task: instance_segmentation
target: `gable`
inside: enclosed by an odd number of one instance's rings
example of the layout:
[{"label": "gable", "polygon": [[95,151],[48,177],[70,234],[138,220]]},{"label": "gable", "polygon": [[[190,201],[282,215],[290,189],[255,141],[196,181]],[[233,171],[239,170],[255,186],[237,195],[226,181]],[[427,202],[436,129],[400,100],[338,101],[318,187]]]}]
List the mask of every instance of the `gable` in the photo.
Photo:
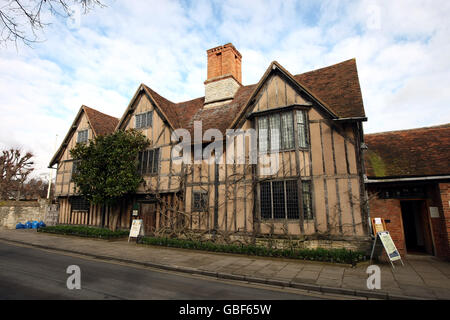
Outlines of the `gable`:
[{"label": "gable", "polygon": [[256,96],[253,105],[253,112],[265,111],[266,110],[278,108],[295,104],[304,105],[312,105],[305,98],[301,96],[299,92],[294,88],[290,82],[279,74],[274,73],[268,77],[268,78]]},{"label": "gable", "polygon": [[70,159],[69,150],[75,146],[77,138],[77,132],[83,130],[88,130],[88,140],[94,138],[98,135],[105,135],[113,132],[118,122],[117,118],[107,115],[96,110],[83,105],[80,108],[69,130],[60,146],[50,162],[49,167],[53,167],[53,165],[61,160],[66,160]]},{"label": "gable", "polygon": [[170,126],[165,119],[164,115],[160,111],[147,95],[141,93],[134,102],[120,128],[124,130],[132,129],[136,129],[136,116],[150,112],[151,114],[151,125],[137,129],[149,139],[151,145],[161,145],[170,143],[170,135],[171,133]]},{"label": "gable", "polygon": [[79,131],[88,130],[88,140],[95,137],[95,132],[93,131],[83,107],[81,107],[70,128],[59,148],[50,162],[49,167],[51,167],[56,163],[62,161],[71,159],[70,151],[76,144]]}]

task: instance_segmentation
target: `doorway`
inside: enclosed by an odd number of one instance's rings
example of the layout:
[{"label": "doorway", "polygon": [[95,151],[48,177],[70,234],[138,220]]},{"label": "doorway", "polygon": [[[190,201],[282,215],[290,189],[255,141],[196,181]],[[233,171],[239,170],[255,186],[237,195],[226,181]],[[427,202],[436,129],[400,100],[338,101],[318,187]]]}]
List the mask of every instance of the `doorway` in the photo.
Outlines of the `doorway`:
[{"label": "doorway", "polygon": [[155,231],[156,227],[156,203],[149,203],[143,202],[141,203],[140,204],[140,214],[143,220],[144,229],[145,235],[151,234]]},{"label": "doorway", "polygon": [[433,254],[433,247],[427,210],[425,201],[419,200],[410,200],[408,201],[401,201],[401,205],[402,217],[405,240],[406,249],[408,253],[420,253]]}]

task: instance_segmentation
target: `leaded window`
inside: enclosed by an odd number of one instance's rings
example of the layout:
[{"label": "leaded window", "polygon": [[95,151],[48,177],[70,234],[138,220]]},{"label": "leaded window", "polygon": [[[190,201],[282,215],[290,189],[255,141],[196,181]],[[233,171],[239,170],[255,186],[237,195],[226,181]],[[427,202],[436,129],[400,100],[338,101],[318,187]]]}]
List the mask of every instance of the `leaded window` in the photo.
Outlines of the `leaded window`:
[{"label": "leaded window", "polygon": [[[298,187],[297,180],[287,180],[283,181],[268,181],[260,183],[260,211],[262,219],[299,219],[300,213],[298,194]],[[313,219],[311,190],[310,181],[302,181],[302,187],[304,219]]]},{"label": "leaded window", "polygon": [[71,197],[70,199],[71,207],[71,211],[88,211],[90,206],[89,202],[86,198],[79,196],[75,196],[77,197]]},{"label": "leaded window", "polygon": [[202,212],[208,211],[208,193],[204,191],[194,191],[193,194],[193,203],[192,207],[193,211],[197,211]]},{"label": "leaded window", "polygon": [[84,143],[88,141],[88,129],[79,131],[78,130],[77,143]]},{"label": "leaded window", "polygon": [[144,152],[139,152],[138,157],[138,172],[141,174],[157,174],[159,169],[159,148],[155,148],[157,149],[148,150],[142,151]]},{"label": "leaded window", "polygon": [[150,127],[152,124],[152,118],[153,112],[151,111],[135,115],[135,126],[137,129],[142,128]]},{"label": "leaded window", "polygon": [[269,151],[275,151],[292,150],[295,146],[295,142],[294,115],[296,118],[298,131],[299,145],[300,148],[308,148],[307,139],[307,130],[306,113],[302,110],[296,110],[294,111],[290,111],[260,116],[257,118],[258,124],[258,131],[259,151],[262,153],[266,153]]}]

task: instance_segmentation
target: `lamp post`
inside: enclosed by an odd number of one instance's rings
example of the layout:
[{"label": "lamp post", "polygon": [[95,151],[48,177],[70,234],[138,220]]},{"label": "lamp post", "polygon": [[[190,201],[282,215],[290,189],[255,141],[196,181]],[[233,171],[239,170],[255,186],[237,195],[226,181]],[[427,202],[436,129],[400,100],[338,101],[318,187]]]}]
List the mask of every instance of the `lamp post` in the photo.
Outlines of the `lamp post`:
[{"label": "lamp post", "polygon": [[[49,179],[47,195],[47,199],[51,198],[50,197],[51,186],[52,182],[53,171],[52,169],[54,168],[50,168]],[[58,136],[56,133],[54,148],[54,152],[53,155],[56,151],[57,141]]]}]

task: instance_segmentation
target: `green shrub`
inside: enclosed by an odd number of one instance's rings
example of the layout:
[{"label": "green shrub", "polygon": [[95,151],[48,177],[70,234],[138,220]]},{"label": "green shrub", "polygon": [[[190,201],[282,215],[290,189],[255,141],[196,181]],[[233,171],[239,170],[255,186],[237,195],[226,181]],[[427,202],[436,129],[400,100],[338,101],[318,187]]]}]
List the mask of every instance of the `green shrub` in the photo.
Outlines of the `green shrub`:
[{"label": "green shrub", "polygon": [[265,247],[252,245],[218,244],[211,241],[198,241],[170,238],[143,237],[140,242],[144,244],[181,248],[202,250],[216,252],[221,252],[242,254],[258,256],[274,257],[278,257],[305,260],[330,262],[351,264],[354,265],[358,262],[366,260],[366,255],[362,252],[358,252],[346,249],[325,249],[321,248],[313,249],[276,249]]},{"label": "green shrub", "polygon": [[89,237],[107,239],[117,238],[124,237],[128,236],[129,231],[120,230],[114,231],[107,229],[103,228],[83,226],[63,225],[56,226],[48,226],[43,228],[39,228],[37,232],[44,232],[49,233],[69,235],[73,235],[85,237]]}]

